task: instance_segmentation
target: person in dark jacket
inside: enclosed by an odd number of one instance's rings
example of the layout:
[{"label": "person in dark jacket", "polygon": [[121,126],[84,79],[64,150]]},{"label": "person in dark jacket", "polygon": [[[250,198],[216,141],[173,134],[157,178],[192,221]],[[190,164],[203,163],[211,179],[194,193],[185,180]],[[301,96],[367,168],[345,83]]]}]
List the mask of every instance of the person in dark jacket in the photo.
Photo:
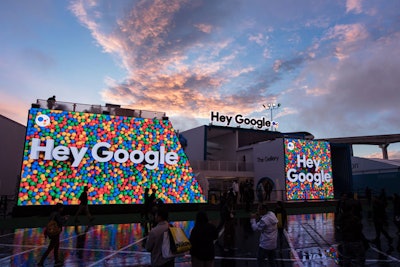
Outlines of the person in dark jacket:
[{"label": "person in dark jacket", "polygon": [[381,235],[382,233],[387,240],[390,247],[392,246],[393,239],[386,230],[387,220],[386,208],[385,204],[384,199],[380,199],[375,197],[374,196],[372,200],[373,212],[373,220],[375,228],[376,236],[374,240],[372,241],[378,246],[376,247],[381,248]]},{"label": "person in dark jacket", "polygon": [[283,247],[283,243],[285,239],[284,234],[284,230],[287,229],[287,212],[284,206],[282,201],[278,201],[277,204],[277,206],[275,210],[275,213],[278,220],[278,233],[279,247],[281,248]]},{"label": "person in dark jacket", "polygon": [[[39,262],[38,261],[38,266],[44,266],[44,262],[52,250],[54,251],[54,254],[55,266],[63,265],[59,258],[59,253],[60,235],[61,231],[59,234],[53,236],[49,236],[46,230],[45,233],[45,238],[49,237],[50,241],[49,245],[47,249],[42,256]],[[56,205],[56,210],[51,214],[50,219],[51,220],[55,220],[58,226],[62,229],[62,227],[68,219],[68,216],[63,216],[62,213],[64,209],[64,208],[63,204],[59,203],[57,204]]]},{"label": "person in dark jacket", "polygon": [[393,197],[393,219],[394,223],[397,228],[398,243],[397,244],[397,249],[400,253],[400,197],[396,192]]},{"label": "person in dark jacket", "polygon": [[192,267],[213,267],[215,254],[214,247],[214,242],[218,237],[217,227],[210,223],[209,222],[207,214],[203,211],[199,211],[196,216],[195,225],[191,232],[189,240],[190,240],[192,246],[190,251]]},{"label": "person in dark jacket", "polygon": [[85,213],[91,223],[94,219],[89,210],[88,201],[88,186],[84,186],[83,192],[81,194],[79,198],[80,202],[78,209],[75,215],[75,220],[74,218],[75,223],[77,223],[79,222],[78,217],[82,212],[86,212]]},{"label": "person in dark jacket", "polygon": [[342,244],[343,262],[343,266],[365,266],[365,239],[364,235],[362,231],[363,227],[361,220],[357,215],[357,211],[354,212],[355,206],[347,205],[344,209],[343,213],[340,219],[341,230],[342,234]]}]

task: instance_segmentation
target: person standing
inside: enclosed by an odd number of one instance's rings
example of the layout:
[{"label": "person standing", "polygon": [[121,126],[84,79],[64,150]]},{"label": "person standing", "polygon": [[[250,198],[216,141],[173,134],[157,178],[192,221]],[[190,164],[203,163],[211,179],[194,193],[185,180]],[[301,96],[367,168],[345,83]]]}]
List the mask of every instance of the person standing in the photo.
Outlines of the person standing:
[{"label": "person standing", "polygon": [[244,202],[244,197],[245,189],[246,185],[244,181],[241,181],[239,185],[239,189],[240,197],[239,202],[242,203]]},{"label": "person standing", "polygon": [[225,218],[223,219],[224,223],[223,228],[224,228],[223,233],[223,242],[224,252],[227,252],[231,250],[234,250],[235,246],[236,233],[235,232],[235,212],[232,203],[228,201],[224,207],[223,210],[223,215],[221,215]]},{"label": "person standing", "polygon": [[372,218],[371,201],[372,201],[372,190],[367,186],[365,190],[365,193],[367,201],[367,218],[370,219]]},{"label": "person standing", "polygon": [[357,211],[353,210],[357,207],[350,205],[345,205],[342,216],[340,217],[340,221],[342,238],[341,240],[343,260],[343,266],[365,266],[365,238],[363,232],[362,233],[363,226],[361,222],[361,218],[357,215]]},{"label": "person standing", "polygon": [[393,197],[393,219],[394,223],[397,228],[397,231],[398,241],[396,250],[400,252],[400,197],[396,192]]},{"label": "person standing", "polygon": [[68,219],[68,216],[63,216],[62,214],[64,209],[64,205],[62,203],[58,203],[57,205],[56,203],[56,210],[51,214],[50,219],[49,221],[54,220],[57,224],[60,230],[57,234],[51,235],[50,234],[47,228],[44,233],[46,238],[49,237],[50,241],[49,245],[47,249],[42,256],[37,266],[44,266],[44,262],[49,254],[53,249],[54,255],[55,266],[57,266],[62,265],[62,261],[59,258],[60,232],[61,234],[62,228],[63,226]]},{"label": "person standing", "polygon": [[263,182],[259,182],[257,185],[256,191],[258,203],[261,204],[263,203],[265,196],[265,191]]},{"label": "person standing", "polygon": [[79,197],[80,203],[77,211],[75,215],[75,220],[74,218],[75,223],[79,223],[78,216],[79,215],[84,211],[90,222],[92,222],[94,219],[91,214],[89,210],[88,203],[88,193],[87,195],[88,190],[88,186],[84,186],[84,187],[83,191]]},{"label": "person standing", "polygon": [[284,230],[287,229],[287,213],[286,209],[285,209],[282,201],[278,201],[277,204],[277,206],[275,210],[275,213],[278,220],[278,231],[279,247],[282,248],[284,240]]},{"label": "person standing", "polygon": [[47,105],[48,109],[53,109],[54,105],[55,107],[56,101],[56,97],[54,94],[53,96],[48,98],[47,101]]},{"label": "person standing", "polygon": [[214,241],[218,238],[218,234],[216,226],[210,223],[208,219],[207,213],[203,211],[199,211],[196,216],[195,226],[192,230],[190,235],[189,240],[192,246],[190,251],[192,267],[213,267],[214,265],[215,250],[214,249]]},{"label": "person standing", "polygon": [[276,266],[275,261],[275,251],[277,247],[277,240],[278,230],[277,228],[278,220],[274,212],[268,210],[267,205],[260,205],[258,211],[259,214],[252,214],[250,221],[253,231],[259,231],[260,233],[259,245],[257,255],[257,266],[259,267],[264,266],[265,258],[268,258],[268,262],[272,266]]},{"label": "person standing", "polygon": [[164,258],[162,254],[162,248],[164,233],[169,230],[168,213],[166,209],[163,207],[158,209],[155,215],[156,225],[155,227],[151,229],[147,238],[145,249],[151,253],[151,266],[153,267],[157,266],[158,267],[174,267],[175,258]]},{"label": "person standing", "polygon": [[273,186],[272,185],[270,181],[268,180],[266,181],[265,181],[264,185],[265,195],[266,193],[265,198],[266,201],[270,201],[271,199],[271,194]]},{"label": "person standing", "polygon": [[233,181],[232,188],[234,195],[234,205],[238,204],[237,203],[239,193],[240,189],[239,191],[239,186],[238,181],[234,180],[236,181]]}]

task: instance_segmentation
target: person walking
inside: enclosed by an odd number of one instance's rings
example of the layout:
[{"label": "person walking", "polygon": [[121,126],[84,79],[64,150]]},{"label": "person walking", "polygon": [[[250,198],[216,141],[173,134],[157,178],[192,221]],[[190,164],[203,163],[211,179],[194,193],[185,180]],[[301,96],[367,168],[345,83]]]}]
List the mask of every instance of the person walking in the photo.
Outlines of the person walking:
[{"label": "person walking", "polygon": [[82,212],[86,212],[85,213],[88,218],[91,223],[94,219],[91,214],[89,210],[88,203],[88,193],[87,195],[88,190],[88,186],[84,186],[84,187],[83,191],[79,197],[80,203],[74,219],[75,223],[77,223],[79,222],[78,217]]},{"label": "person walking", "polygon": [[55,266],[59,266],[62,265],[62,261],[59,258],[60,232],[61,234],[62,228],[63,226],[68,219],[68,215],[64,216],[62,214],[64,209],[64,205],[62,203],[58,203],[57,205],[56,203],[56,210],[51,214],[49,222],[54,220],[56,222],[58,229],[55,233],[49,229],[48,228],[50,224],[48,224],[48,226],[44,232],[46,238],[48,237],[50,240],[48,247],[42,256],[40,260],[37,265],[38,266],[44,266],[44,263],[47,257],[53,249],[54,255]]},{"label": "person walking", "polygon": [[388,233],[385,228],[385,225],[387,225],[387,220],[386,207],[383,199],[373,197],[372,201],[373,215],[373,219],[376,235],[375,239],[373,241],[377,246],[379,248],[381,247],[381,243],[380,240],[381,234],[383,234],[387,240],[390,247],[392,246],[393,239]]},{"label": "person walking", "polygon": [[190,251],[192,267],[213,267],[214,265],[215,250],[214,249],[214,242],[218,237],[218,232],[216,226],[209,222],[208,218],[207,213],[203,211],[199,211],[196,216],[195,226],[193,228],[190,235],[189,240],[192,246]]},{"label": "person walking", "polygon": [[157,211],[155,215],[155,219],[157,223],[155,227],[151,229],[147,238],[146,244],[145,245],[145,249],[151,253],[151,267],[174,267],[175,258],[164,258],[162,254],[162,248],[164,233],[169,230],[168,213],[164,207],[160,207]]},{"label": "person walking", "polygon": [[257,255],[257,266],[260,267],[264,266],[266,256],[268,259],[268,263],[272,266],[276,266],[275,259],[275,251],[277,247],[277,240],[278,230],[277,228],[278,220],[274,212],[268,210],[267,205],[260,205],[258,209],[258,214],[252,214],[250,221],[253,231],[259,231],[260,233],[259,245]]}]

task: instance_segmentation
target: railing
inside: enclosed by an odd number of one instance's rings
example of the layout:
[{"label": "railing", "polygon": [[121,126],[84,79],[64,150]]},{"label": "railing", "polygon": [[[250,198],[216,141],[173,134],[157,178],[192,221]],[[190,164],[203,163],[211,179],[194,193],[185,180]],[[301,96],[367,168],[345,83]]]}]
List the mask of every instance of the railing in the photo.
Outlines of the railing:
[{"label": "railing", "polygon": [[120,105],[106,104],[106,106],[85,104],[66,102],[38,99],[36,104],[31,105],[34,107],[47,109],[60,110],[79,112],[91,113],[98,114],[106,114],[113,115],[130,117],[147,118],[154,119],[152,118],[161,119],[166,119],[166,114],[163,112],[152,111],[123,108],[122,109]]},{"label": "railing", "polygon": [[190,161],[190,163],[193,169],[197,171],[220,171],[241,172],[250,172],[254,171],[254,168],[252,163],[248,163],[235,161]]}]

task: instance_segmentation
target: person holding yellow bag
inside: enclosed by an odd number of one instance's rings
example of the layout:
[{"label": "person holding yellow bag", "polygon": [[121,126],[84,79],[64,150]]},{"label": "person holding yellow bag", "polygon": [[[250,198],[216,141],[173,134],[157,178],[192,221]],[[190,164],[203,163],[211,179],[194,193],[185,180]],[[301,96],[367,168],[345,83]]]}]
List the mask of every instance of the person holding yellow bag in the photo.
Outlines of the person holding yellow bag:
[{"label": "person holding yellow bag", "polygon": [[145,249],[151,253],[151,267],[174,267],[175,261],[175,257],[169,258],[164,258],[162,254],[162,249],[164,237],[164,232],[169,231],[170,226],[168,222],[168,212],[164,207],[160,207],[155,214],[156,226],[150,231],[145,245]]}]

